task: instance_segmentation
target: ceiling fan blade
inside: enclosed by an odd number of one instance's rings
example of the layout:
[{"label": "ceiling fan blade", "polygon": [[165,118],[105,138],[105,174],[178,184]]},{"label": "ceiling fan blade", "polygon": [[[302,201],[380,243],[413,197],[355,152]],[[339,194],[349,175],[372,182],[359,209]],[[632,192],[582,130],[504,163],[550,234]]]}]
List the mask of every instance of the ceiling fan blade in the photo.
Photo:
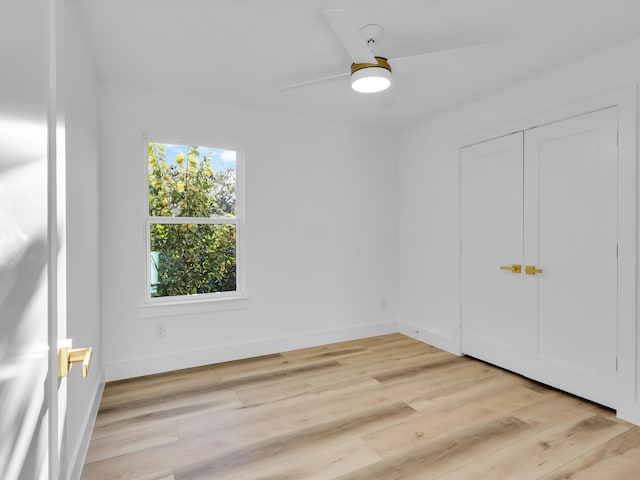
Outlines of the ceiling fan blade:
[{"label": "ceiling fan blade", "polygon": [[275,90],[278,92],[282,92],[300,88],[302,88],[319,84],[326,83],[348,77],[350,76],[350,73],[342,73],[310,80],[288,85],[280,87]]},{"label": "ceiling fan blade", "polygon": [[381,93],[379,102],[380,106],[384,109],[389,109],[393,107],[398,103],[400,99],[399,90],[397,86],[394,81],[388,89]]},{"label": "ceiling fan blade", "polygon": [[337,36],[354,63],[370,63],[377,64],[376,60],[366,43],[361,37],[359,33],[350,23],[347,15],[345,9],[329,9],[324,11],[324,14]]},{"label": "ceiling fan blade", "polygon": [[480,43],[482,44],[469,45],[420,54],[389,59],[388,61],[394,74],[405,74],[420,70],[428,67],[428,61],[439,56],[449,55],[459,53],[467,53],[486,48],[493,45],[490,43]]}]

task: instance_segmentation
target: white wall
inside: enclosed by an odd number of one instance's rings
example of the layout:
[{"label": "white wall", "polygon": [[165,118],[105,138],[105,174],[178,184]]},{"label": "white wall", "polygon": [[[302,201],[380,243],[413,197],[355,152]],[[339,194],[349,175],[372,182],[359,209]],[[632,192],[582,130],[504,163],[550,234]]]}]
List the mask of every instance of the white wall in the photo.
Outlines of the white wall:
[{"label": "white wall", "polygon": [[[480,138],[484,130],[494,133],[504,125],[625,86],[640,83],[640,38],[630,42],[446,115],[433,121],[419,125],[399,136],[399,197],[399,304],[397,316],[401,330],[453,352],[459,352],[459,202],[458,149],[469,136]],[[636,403],[626,411],[636,422],[640,421],[640,406]]]},{"label": "white wall", "polygon": [[[106,84],[102,90],[101,118],[100,209],[102,253],[102,281],[105,359],[107,381],[117,379],[395,331],[394,312],[396,301],[396,190],[395,137],[387,133],[335,123],[220,104],[213,101],[177,97]],[[156,141],[193,142],[239,146],[245,152],[246,208],[246,278],[249,301],[227,304],[205,304],[192,308],[143,306],[145,286],[144,204],[145,149],[142,135],[151,134]],[[156,324],[166,323],[166,338],[155,338]]]},{"label": "white wall", "polygon": [[[98,213],[98,145],[98,82],[74,4],[68,1],[65,5],[65,34],[64,57],[58,66],[63,79],[63,101],[66,114],[66,156],[67,220],[66,224],[67,264],[67,336],[73,339],[74,347],[93,347],[93,358],[90,373],[84,380],[75,368],[68,382],[67,436],[67,461],[70,471],[83,464],[87,442],[87,433],[91,434],[93,409],[97,405],[104,381],[100,302],[100,243]],[[72,478],[78,478],[77,470]]]}]

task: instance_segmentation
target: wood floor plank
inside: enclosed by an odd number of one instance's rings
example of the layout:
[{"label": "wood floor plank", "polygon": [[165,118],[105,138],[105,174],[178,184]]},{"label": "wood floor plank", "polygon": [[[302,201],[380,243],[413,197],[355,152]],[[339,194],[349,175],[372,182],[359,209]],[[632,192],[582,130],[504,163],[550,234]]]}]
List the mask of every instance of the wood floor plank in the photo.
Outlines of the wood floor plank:
[{"label": "wood floor plank", "polygon": [[94,438],[90,445],[85,462],[89,463],[113,457],[132,452],[143,450],[155,446],[176,442],[178,439],[178,433],[176,420],[169,422],[142,428],[128,429],[119,434]]},{"label": "wood floor plank", "polygon": [[305,375],[310,373],[340,368],[339,364],[333,361],[314,364],[290,367],[275,371],[264,372],[253,375],[244,376],[229,380],[214,381],[203,383],[186,390],[181,388],[177,390],[169,389],[146,398],[138,398],[101,407],[96,422],[96,429],[99,435],[116,432],[128,427],[132,424],[147,424],[160,421],[170,417],[184,417],[200,411],[208,411],[217,410],[223,407],[229,408],[238,403],[236,389],[248,385],[255,385],[272,383],[282,379]]},{"label": "wood floor plank", "polygon": [[89,463],[85,463],[81,479],[90,480],[131,480],[139,478],[154,472],[173,472],[174,467],[182,462],[197,461],[208,458],[213,454],[233,451],[234,447],[230,445],[223,439],[191,437],[187,440],[180,439],[176,442],[153,447]]},{"label": "wood floor plank", "polygon": [[434,441],[422,442],[395,455],[387,457],[376,463],[345,475],[338,477],[339,480],[395,480],[413,478],[433,478],[456,468],[461,464],[465,464],[488,453],[496,450],[508,444],[513,438],[517,438],[519,433],[526,431],[530,426],[515,417],[507,416],[498,419],[476,424],[463,430]]},{"label": "wood floor plank", "polygon": [[244,407],[255,407],[266,404],[298,398],[302,401],[307,397],[314,395],[329,395],[333,392],[339,392],[347,388],[362,386],[364,382],[369,389],[382,389],[380,384],[374,379],[364,376],[357,376],[344,378],[343,375],[336,377],[335,373],[316,375],[302,379],[297,379],[286,382],[281,382],[240,389],[236,393]]},{"label": "wood floor plank", "polygon": [[103,417],[107,417],[113,412],[127,410],[141,409],[156,404],[159,400],[166,401],[174,401],[184,399],[191,400],[194,396],[210,394],[223,391],[234,391],[245,386],[269,383],[280,379],[306,375],[318,371],[325,371],[339,368],[340,364],[334,361],[324,361],[324,362],[278,369],[217,381],[204,382],[185,390],[168,388],[160,392],[156,392],[145,397],[128,399],[116,404],[101,405],[99,413]]},{"label": "wood floor plank", "polygon": [[522,385],[517,377],[499,375],[490,377],[481,382],[468,382],[461,391],[455,387],[426,393],[419,397],[408,402],[412,407],[419,411],[428,410],[443,404],[447,408],[454,409],[468,404],[472,402],[477,405],[481,404],[487,407],[503,411],[507,408],[517,408],[534,402],[541,398],[543,394],[531,390]]},{"label": "wood floor plank", "polygon": [[399,422],[364,436],[363,439],[370,448],[383,458],[389,457],[400,454],[410,448],[435,440],[453,432],[462,429],[464,425],[475,424],[495,417],[490,410],[475,406],[468,406],[457,409],[441,409],[437,412],[420,412],[412,418],[412,422]]},{"label": "wood floor plank", "polygon": [[332,442],[324,446],[312,445],[304,449],[300,454],[293,457],[288,457],[277,462],[255,468],[249,466],[244,470],[225,478],[225,480],[264,480],[287,479],[322,480],[339,476],[377,462],[380,458],[367,447],[363,441],[357,438],[353,438],[342,442]]},{"label": "wood floor plank", "polygon": [[282,357],[284,361],[294,363],[302,361],[322,361],[330,359],[333,360],[340,358],[355,356],[372,352],[372,350],[355,342],[351,345],[347,344],[336,344],[293,351],[283,353]]},{"label": "wood floor plank", "polygon": [[482,383],[490,377],[498,375],[498,370],[478,362],[471,362],[462,364],[455,368],[442,370],[430,371],[394,382],[382,385],[380,391],[399,400],[411,403],[420,399],[425,399],[427,395],[431,395],[431,399],[448,391],[452,392],[461,391],[474,384]]},{"label": "wood floor plank", "polygon": [[640,429],[636,427],[630,427],[627,431],[599,445],[583,455],[569,462],[545,476],[541,477],[541,480],[588,480],[611,479],[632,479],[640,477]]},{"label": "wood floor plank", "polygon": [[[520,386],[515,388],[511,387],[504,390],[496,389],[483,396],[478,396],[477,400],[459,403],[454,398],[448,401],[442,398],[417,412],[410,422],[401,422],[375,432],[364,437],[365,442],[383,458],[398,454],[405,450],[459,431],[470,425],[498,418],[508,413],[530,424],[533,432],[565,420],[571,419],[579,415],[593,416],[591,405],[582,409],[577,404],[571,409],[561,409],[562,402],[555,400],[555,396],[545,397]],[[541,421],[540,417],[546,415],[549,421]],[[495,386],[502,386],[497,382]]]},{"label": "wood floor plank", "polygon": [[109,383],[106,387],[82,475],[84,480],[182,480],[189,479],[242,480],[387,480],[409,479],[480,480],[497,479],[530,480],[640,480],[640,428],[622,421],[609,410],[471,358],[455,356],[400,334],[392,334]]},{"label": "wood floor plank", "polygon": [[354,367],[353,371],[360,371],[363,373],[381,374],[386,370],[391,370],[418,362],[423,359],[444,358],[458,358],[438,349],[430,348],[425,348],[421,345],[409,345],[399,349],[395,348],[370,350],[359,355],[344,357],[338,360],[343,365]]},{"label": "wood floor plank", "polygon": [[500,480],[519,478],[539,478],[593,449],[603,442],[606,442],[628,430],[628,427],[612,421],[601,416],[586,415],[572,419],[516,442],[501,450],[491,453],[481,459],[437,478],[441,480],[475,480],[479,478],[489,478]]},{"label": "wood floor plank", "polygon": [[220,380],[220,376],[216,373],[219,368],[215,365],[207,365],[189,369],[185,369],[139,377],[109,382],[105,387],[102,400],[104,405],[112,402],[129,401],[129,399],[143,396],[145,392],[153,393],[171,388],[177,389],[183,387],[189,387],[195,383],[204,382],[216,381]]},{"label": "wood floor plank", "polygon": [[175,480],[172,469],[162,469],[164,470],[154,472],[133,478],[130,480]]},{"label": "wood floor plank", "polygon": [[461,357],[452,356],[444,352],[428,352],[424,354],[423,361],[417,364],[405,365],[373,375],[374,378],[383,384],[400,381],[427,373],[436,372],[440,372],[450,370],[462,365],[465,359]]},{"label": "wood floor plank", "polygon": [[157,399],[156,402],[147,404],[143,407],[129,409],[122,407],[115,411],[98,415],[92,437],[97,438],[118,434],[132,429],[143,428],[178,420],[207,412],[217,412],[240,406],[240,402],[233,391],[219,392],[211,396],[194,395],[194,398],[182,397],[171,400]]},{"label": "wood floor plank", "polygon": [[[531,404],[521,407],[514,406],[510,413],[532,425],[548,426],[552,426],[580,415],[588,413],[592,415],[597,414],[609,418],[609,414],[608,410],[570,395],[550,389],[543,393],[541,400]],[[619,421],[613,417],[613,421]]]},{"label": "wood floor plank", "polygon": [[[368,384],[357,384],[332,395],[311,395],[304,400],[297,398],[284,401],[280,404],[264,404],[254,408],[239,408],[225,411],[223,415],[218,412],[212,412],[183,419],[178,421],[178,430],[181,438],[197,435],[220,435],[237,442],[245,442],[258,437],[264,438],[293,431],[304,427],[321,423],[337,417],[357,413],[363,410],[378,407],[385,404],[398,403],[383,395],[375,395],[368,391]],[[207,426],[205,432],[203,425]]]},{"label": "wood floor plank", "polygon": [[281,458],[285,455],[298,454],[300,449],[314,443],[332,441],[343,441],[348,434],[362,434],[366,429],[392,421],[398,418],[406,418],[416,412],[408,406],[401,403],[397,403],[363,411],[359,413],[329,421],[310,427],[303,428],[293,432],[264,440],[258,441],[238,449],[229,454],[211,457],[201,461],[182,464],[174,469],[175,480],[196,480],[219,477],[237,469],[246,468],[247,463],[257,464],[272,461],[276,458]]}]

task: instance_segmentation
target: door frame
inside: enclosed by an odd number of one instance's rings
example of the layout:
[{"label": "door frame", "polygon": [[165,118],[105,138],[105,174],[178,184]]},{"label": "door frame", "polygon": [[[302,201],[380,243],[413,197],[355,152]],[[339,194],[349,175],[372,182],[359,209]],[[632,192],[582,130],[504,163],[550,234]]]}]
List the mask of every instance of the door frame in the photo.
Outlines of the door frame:
[{"label": "door frame", "polygon": [[48,83],[48,98],[47,133],[48,137],[47,154],[48,183],[47,200],[47,222],[48,264],[47,273],[48,295],[48,318],[49,368],[45,398],[48,414],[48,444],[49,480],[68,478],[68,467],[66,459],[66,415],[67,379],[58,377],[58,347],[59,339],[66,338],[66,271],[65,220],[66,214],[65,131],[64,108],[61,97],[63,74],[60,67],[63,65],[64,3],[53,0],[48,0],[49,18]]},{"label": "door frame", "polygon": [[[518,131],[525,131],[541,126],[615,106],[618,110],[618,273],[618,333],[618,367],[615,381],[619,394],[617,416],[640,426],[640,398],[639,384],[640,370],[636,357],[640,340],[636,317],[637,279],[637,260],[639,256],[637,240],[637,214],[640,210],[638,202],[637,136],[637,85],[633,84],[619,89],[510,122],[501,126],[477,132],[462,138],[458,143],[458,158],[460,173],[462,169],[462,148],[508,135]],[[463,232],[462,217],[462,182],[460,178],[458,183],[459,191],[459,286],[463,283],[462,256],[462,236]],[[462,295],[460,290],[459,303],[459,332],[462,325]],[[461,335],[459,335],[457,348],[461,351]]]}]

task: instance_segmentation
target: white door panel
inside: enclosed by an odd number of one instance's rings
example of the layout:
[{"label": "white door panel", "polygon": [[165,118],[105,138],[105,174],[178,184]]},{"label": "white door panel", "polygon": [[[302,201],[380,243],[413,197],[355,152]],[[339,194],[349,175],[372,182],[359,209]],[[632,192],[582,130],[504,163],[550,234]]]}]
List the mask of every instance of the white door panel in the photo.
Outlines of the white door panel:
[{"label": "white door panel", "polygon": [[57,252],[48,239],[57,237],[56,225],[49,222],[49,217],[55,210],[55,191],[51,191],[49,180],[55,184],[55,174],[51,167],[58,161],[49,141],[57,126],[49,118],[51,85],[50,64],[56,61],[50,57],[53,35],[51,18],[53,2],[8,0],[0,2],[0,142],[0,479],[5,480],[59,479],[60,469],[58,458],[58,407],[64,410],[64,401],[58,401],[58,394],[64,399],[66,382],[58,382],[56,371],[52,366],[56,348],[55,334],[58,328],[55,310],[56,280],[49,275],[55,271]]},{"label": "white door panel", "polygon": [[491,362],[511,361],[518,369],[521,358],[519,354],[523,346],[521,333],[526,329],[523,317],[516,312],[522,312],[522,275],[499,268],[522,263],[522,215],[523,139],[522,132],[466,148],[462,150],[463,188],[463,280],[463,351],[471,355],[477,355]]},{"label": "white door panel", "polygon": [[609,405],[613,403],[616,354],[617,320],[617,109],[612,108],[534,129],[525,135],[525,263],[535,265],[545,273],[538,275],[525,275],[525,292],[530,304],[531,322],[537,324],[536,353],[539,358],[536,376],[548,383],[567,386],[572,392]]}]

